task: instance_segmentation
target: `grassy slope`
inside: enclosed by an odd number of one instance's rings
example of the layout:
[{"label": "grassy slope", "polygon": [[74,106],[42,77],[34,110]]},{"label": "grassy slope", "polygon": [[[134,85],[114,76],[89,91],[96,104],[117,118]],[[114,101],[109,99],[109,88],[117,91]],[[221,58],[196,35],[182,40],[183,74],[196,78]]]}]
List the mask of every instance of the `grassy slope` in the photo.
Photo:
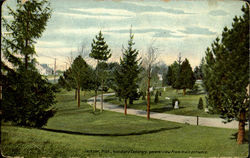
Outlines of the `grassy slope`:
[{"label": "grassy slope", "polygon": [[[248,144],[237,145],[233,135],[237,132],[236,130],[194,126],[163,121],[153,119],[149,121],[142,117],[138,117],[129,115],[125,117],[123,114],[105,111],[102,115],[99,112],[93,113],[92,108],[82,101],[80,109],[77,109],[77,105],[72,92],[62,92],[57,96],[58,100],[57,106],[59,110],[57,114],[50,120],[45,128],[64,130],[69,130],[73,132],[81,132],[93,135],[68,134],[53,132],[43,130],[10,126],[2,126],[3,142],[3,154],[12,156],[16,155],[28,157],[44,156],[57,157],[74,157],[72,156],[84,157],[88,156],[95,157],[105,157],[109,156],[116,157],[169,157],[207,156],[246,156],[248,152]],[[114,153],[116,154],[102,152],[92,153],[86,152],[86,150],[109,150],[109,152],[116,150],[135,151],[173,151],[207,151],[207,154],[201,154],[197,153],[193,154],[173,153],[148,154]],[[110,136],[100,136],[97,134],[110,134]],[[116,136],[120,134],[125,136]]]},{"label": "grassy slope", "polygon": [[[198,110],[197,107],[200,96],[203,100],[203,104],[205,108],[205,94],[196,94],[198,95],[190,94],[186,94],[184,97],[181,90],[178,91],[178,92],[170,87],[166,87],[166,91],[162,91],[162,95],[160,96],[159,97],[159,103],[155,104],[154,101],[154,96],[151,97],[151,111],[165,113],[180,115],[194,116],[211,117],[219,117],[218,115],[210,114],[203,111],[205,110]],[[136,101],[135,100],[133,105],[128,105],[129,109],[130,108],[145,110],[147,109],[147,105],[146,100],[142,100],[140,97],[140,99]],[[106,98],[105,97],[105,101],[122,106],[124,106],[124,103],[120,101],[114,96],[110,96]],[[173,98],[178,98],[180,101],[180,109],[173,109],[171,99],[169,100],[165,99],[166,97]]]}]

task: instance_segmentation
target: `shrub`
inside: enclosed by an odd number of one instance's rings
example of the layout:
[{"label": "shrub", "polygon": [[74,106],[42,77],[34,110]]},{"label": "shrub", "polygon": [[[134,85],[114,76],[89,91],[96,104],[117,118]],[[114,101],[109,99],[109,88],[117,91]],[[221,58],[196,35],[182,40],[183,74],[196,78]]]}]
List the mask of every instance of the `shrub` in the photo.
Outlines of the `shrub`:
[{"label": "shrub", "polygon": [[158,93],[160,92],[156,91],[155,96],[154,104],[155,103],[156,105],[159,101]]},{"label": "shrub", "polygon": [[203,108],[203,101],[201,97],[200,97],[198,105],[197,109],[198,108],[200,110],[204,109]]}]

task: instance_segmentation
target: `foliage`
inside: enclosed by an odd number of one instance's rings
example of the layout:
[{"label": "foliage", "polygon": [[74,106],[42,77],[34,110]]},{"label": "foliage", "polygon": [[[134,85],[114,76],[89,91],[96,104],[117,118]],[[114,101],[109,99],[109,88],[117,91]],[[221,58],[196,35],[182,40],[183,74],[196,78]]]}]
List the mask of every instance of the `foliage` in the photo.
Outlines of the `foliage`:
[{"label": "foliage", "polygon": [[95,59],[97,60],[104,61],[108,60],[111,56],[110,49],[108,49],[108,45],[107,45],[105,40],[104,42],[104,38],[101,31],[100,31],[98,35],[97,37],[96,35],[96,41],[94,38],[92,43],[91,46],[92,46],[91,53],[89,55],[90,57]]},{"label": "foliage", "polygon": [[3,102],[2,106],[3,110],[3,119],[6,121],[11,121],[15,124],[25,126],[40,127],[46,124],[49,118],[53,116],[56,110],[52,106],[55,102],[55,98],[54,91],[56,90],[51,83],[50,83],[40,75],[37,71],[33,70],[26,70],[23,66],[18,68],[16,72],[8,72],[6,76],[5,81],[3,85],[4,90],[3,93]]},{"label": "foliage", "polygon": [[222,39],[216,38],[216,39],[211,46],[212,48],[207,48],[206,55],[206,62],[204,66],[204,86],[208,94],[208,102],[211,107],[222,115],[222,117],[227,119],[227,121],[231,121],[234,119],[238,119],[240,111],[244,111],[247,112],[248,110],[249,101],[245,101],[249,99],[249,95],[247,93],[246,88],[249,83],[249,49],[248,51],[249,43],[249,8],[247,5],[241,9],[244,13],[243,17],[235,17],[231,30],[226,27],[222,33]]},{"label": "foliage", "polygon": [[52,106],[55,102],[55,97],[54,93],[58,91],[57,86],[51,84],[39,74],[35,67],[36,61],[33,55],[36,54],[34,45],[37,39],[41,37],[48,21],[51,15],[51,10],[49,6],[49,2],[45,0],[38,1],[32,0],[26,2],[22,4],[21,0],[17,0],[17,5],[16,10],[13,10],[8,6],[9,14],[13,19],[9,21],[3,18],[3,25],[5,30],[12,33],[7,37],[3,37],[3,53],[6,63],[2,62],[4,72],[3,79],[3,100],[2,104],[3,112],[3,119],[6,121],[11,121],[15,124],[25,126],[40,127],[46,124],[49,118],[53,116],[56,110]]},{"label": "foliage", "polygon": [[237,144],[242,144],[244,139],[245,131],[245,123],[248,118],[249,106],[249,94],[247,94],[247,86],[249,90],[249,6],[247,5],[242,7],[242,11],[244,12],[243,17],[237,17],[236,15],[233,21],[231,30],[225,27],[222,33],[222,39],[216,38],[212,45],[211,44],[212,49],[208,48],[206,52],[205,77],[204,84],[206,89],[208,93],[208,102],[211,107],[215,110],[220,113],[222,118],[226,119],[226,121],[239,120],[239,126],[237,140]]},{"label": "foliage", "polygon": [[51,15],[51,11],[48,0],[43,0],[39,1],[35,0],[31,0],[27,1],[23,4],[22,4],[21,0],[17,0],[17,9],[13,10],[8,6],[9,14],[14,19],[8,22],[5,18],[3,21],[3,25],[7,32],[11,32],[9,38],[3,37],[4,53],[5,58],[15,67],[19,65],[22,61],[19,56],[24,57],[25,68],[27,69],[29,65],[32,55],[36,54],[34,45],[36,42],[35,40],[41,37],[45,29],[47,22]]},{"label": "foliage", "polygon": [[197,108],[200,110],[204,109],[203,108],[203,101],[201,97],[200,97]]},{"label": "foliage", "polygon": [[154,102],[156,105],[159,101],[159,93],[160,92],[156,91],[155,96]]},{"label": "foliage", "polygon": [[138,59],[138,50],[132,48],[135,43],[133,41],[134,35],[132,35],[132,31],[130,31],[130,39],[128,42],[128,48],[123,52],[123,56],[121,60],[120,58],[120,68],[115,71],[115,81],[117,86],[115,89],[116,93],[119,97],[124,99],[127,100],[127,99],[134,100],[139,98],[139,95],[137,91],[138,85],[139,73],[141,72],[140,65],[140,59]]},{"label": "foliage", "polygon": [[181,89],[183,89],[184,96],[185,94],[185,90],[188,89],[192,89],[195,83],[195,79],[194,74],[192,70],[191,65],[190,65],[188,60],[186,58],[182,63],[180,73],[180,79]]}]

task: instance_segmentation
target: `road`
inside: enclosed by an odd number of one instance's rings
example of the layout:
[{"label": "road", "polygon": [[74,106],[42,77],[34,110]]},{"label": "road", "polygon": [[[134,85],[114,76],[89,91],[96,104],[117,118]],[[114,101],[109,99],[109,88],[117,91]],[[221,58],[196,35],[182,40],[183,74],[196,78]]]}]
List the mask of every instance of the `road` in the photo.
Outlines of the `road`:
[{"label": "road", "polygon": [[[193,125],[197,125],[197,117],[193,116],[187,116],[170,114],[162,113],[150,112],[150,118],[151,118],[168,121],[182,123]],[[221,128],[225,128],[238,129],[238,121],[233,121],[229,123],[223,123],[224,120],[220,118],[213,118],[199,117],[199,126],[217,127]],[[104,105],[104,110],[112,111],[122,113],[124,113],[124,109],[123,108],[116,105],[110,103],[104,102],[103,107]],[[139,116],[143,117],[147,117],[147,115],[146,111],[127,108],[127,114]],[[99,110],[101,106],[100,101],[100,94],[97,98],[97,107]],[[93,97],[89,99],[88,100],[88,104],[92,105],[93,107],[94,103],[94,97]],[[109,94],[104,94],[104,97],[112,95],[114,95],[114,93],[107,93]],[[248,125],[247,124],[246,129],[248,129]]]}]

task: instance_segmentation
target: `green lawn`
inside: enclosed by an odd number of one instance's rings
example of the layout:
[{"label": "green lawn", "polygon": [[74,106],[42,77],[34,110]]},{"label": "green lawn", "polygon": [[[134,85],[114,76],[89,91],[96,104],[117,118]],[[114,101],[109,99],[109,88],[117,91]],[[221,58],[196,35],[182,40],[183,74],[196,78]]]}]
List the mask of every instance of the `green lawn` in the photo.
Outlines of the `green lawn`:
[{"label": "green lawn", "polygon": [[[170,87],[167,87],[164,92],[163,88],[158,91],[161,91],[162,96],[159,96],[159,103],[155,104],[154,101],[155,96],[151,96],[151,103],[150,107],[151,111],[156,112],[172,114],[181,115],[193,116],[210,117],[219,117],[219,115],[207,113],[203,110],[199,110],[197,107],[199,100],[200,96],[203,100],[204,109],[206,105],[205,100],[205,94],[192,94],[190,90],[188,90],[186,95],[184,97],[182,90],[180,90],[176,91],[176,90]],[[147,109],[147,104],[146,100],[142,100],[142,97],[138,100],[134,101],[133,105],[128,105],[128,108],[131,108],[145,110]],[[113,96],[109,96],[105,98],[105,102],[109,102],[123,107],[124,106],[124,102],[119,100],[117,97]],[[178,98],[180,101],[180,108],[178,109],[173,109],[172,102],[171,100],[173,98]],[[168,99],[167,101],[166,97],[171,98],[169,101]],[[201,92],[202,90],[198,91]]]},{"label": "green lawn", "polygon": [[[56,106],[58,110],[57,114],[49,120],[48,124],[41,129],[28,128],[12,126],[7,124],[2,127],[3,149],[4,155],[13,156],[15,155],[28,157],[32,158],[45,156],[50,157],[151,157],[191,157],[203,156],[207,157],[212,156],[247,156],[248,152],[248,143],[241,145],[236,144],[235,134],[238,130],[195,126],[152,119],[148,121],[147,118],[128,115],[128,116],[118,113],[106,111],[102,113],[98,112],[94,113],[92,107],[85,103],[86,98],[92,96],[94,92],[86,94],[81,103],[80,109],[77,108],[77,104],[74,98],[74,92],[67,92],[63,91],[57,95],[58,102]],[[46,131],[46,129],[54,130],[58,132]]]}]

